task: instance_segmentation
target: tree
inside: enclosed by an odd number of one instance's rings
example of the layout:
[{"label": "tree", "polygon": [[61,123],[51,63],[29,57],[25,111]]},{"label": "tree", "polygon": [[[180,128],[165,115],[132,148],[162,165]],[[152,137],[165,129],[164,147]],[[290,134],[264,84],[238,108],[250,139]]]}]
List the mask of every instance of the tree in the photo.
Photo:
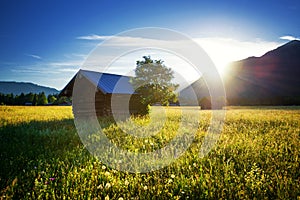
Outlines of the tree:
[{"label": "tree", "polygon": [[212,107],[211,102],[211,97],[203,97],[199,102],[199,104],[202,110],[206,110],[209,109],[209,111]]},{"label": "tree", "polygon": [[54,103],[57,99],[54,95],[49,94],[48,97],[48,102],[50,103]]},{"label": "tree", "polygon": [[60,96],[62,97],[57,98],[55,102],[53,103],[58,104],[71,104],[72,103],[72,99],[65,96]]},{"label": "tree", "polygon": [[48,103],[47,97],[46,96],[44,92],[40,93],[39,92],[38,99],[38,103],[36,104],[40,105],[44,105]]},{"label": "tree", "polygon": [[36,106],[38,101],[38,95],[34,94],[33,101],[32,100],[32,105]]},{"label": "tree", "polygon": [[174,77],[174,73],[171,68],[169,68],[164,65],[162,60],[152,60],[150,56],[143,56],[144,60],[136,62],[135,77],[130,80],[135,89],[135,92],[138,93],[141,99],[141,103],[145,106],[152,105],[158,103],[162,105],[169,105],[169,101],[174,102],[178,99],[174,91],[177,89],[178,85],[171,82]]},{"label": "tree", "polygon": [[33,103],[34,98],[34,94],[30,92],[31,93],[26,94],[25,97],[25,102],[28,103]]}]

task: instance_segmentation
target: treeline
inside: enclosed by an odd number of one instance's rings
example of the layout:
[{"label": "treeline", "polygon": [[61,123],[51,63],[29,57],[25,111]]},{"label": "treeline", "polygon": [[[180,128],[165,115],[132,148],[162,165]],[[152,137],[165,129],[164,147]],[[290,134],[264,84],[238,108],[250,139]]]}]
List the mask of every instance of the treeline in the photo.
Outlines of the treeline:
[{"label": "treeline", "polygon": [[47,97],[44,92],[36,94],[34,93],[26,93],[28,94],[21,93],[20,95],[8,94],[4,94],[0,93],[0,105],[34,105],[32,106],[41,105],[59,105],[63,104],[67,105],[71,104],[71,99],[70,99],[66,97],[59,97],[58,94],[49,94]]}]

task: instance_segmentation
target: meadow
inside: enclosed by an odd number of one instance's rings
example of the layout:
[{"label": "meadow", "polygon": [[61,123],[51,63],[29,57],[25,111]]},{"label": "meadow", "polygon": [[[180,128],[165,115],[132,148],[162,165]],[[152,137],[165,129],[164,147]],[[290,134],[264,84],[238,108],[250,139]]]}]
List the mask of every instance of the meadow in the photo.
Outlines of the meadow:
[{"label": "meadow", "polygon": [[[91,155],[83,145],[76,131],[71,107],[45,107],[0,106],[0,199],[189,199],[300,199],[300,107],[227,107],[226,118],[221,136],[216,146],[204,158],[198,157],[199,147],[208,128],[211,115],[210,111],[201,111],[201,118],[195,140],[185,154],[171,164],[159,170],[146,173],[133,173],[118,171],[106,165]],[[135,140],[120,131],[119,127],[109,118],[98,119],[105,129],[105,134],[117,145],[121,146],[130,151],[148,152],[166,145],[175,134],[178,123],[178,108],[170,107],[168,111],[168,118],[161,132],[149,139]],[[144,124],[149,122],[147,118],[135,118],[136,123]]]}]

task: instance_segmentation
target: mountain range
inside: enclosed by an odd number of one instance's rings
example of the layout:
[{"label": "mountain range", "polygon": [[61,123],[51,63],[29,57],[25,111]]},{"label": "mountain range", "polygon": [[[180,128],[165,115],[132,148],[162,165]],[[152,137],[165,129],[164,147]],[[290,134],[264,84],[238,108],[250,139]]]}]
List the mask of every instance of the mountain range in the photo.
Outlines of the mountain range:
[{"label": "mountain range", "polygon": [[[260,57],[250,57],[239,61],[233,62],[226,68],[226,75],[223,76],[223,80],[226,93],[226,97],[228,105],[289,105],[300,104],[300,41],[295,40],[287,43],[273,50],[266,53]],[[192,88],[197,95],[198,99],[209,96],[208,89],[202,77],[181,91],[182,96],[189,96]]]},{"label": "mountain range", "polygon": [[52,94],[56,94],[60,92],[54,88],[43,86],[38,85],[33,83],[22,82],[4,81],[0,81],[0,93],[4,94],[8,94],[12,93],[15,95],[19,95],[22,93],[26,94],[31,92],[32,93],[39,93],[43,92],[47,95]]}]

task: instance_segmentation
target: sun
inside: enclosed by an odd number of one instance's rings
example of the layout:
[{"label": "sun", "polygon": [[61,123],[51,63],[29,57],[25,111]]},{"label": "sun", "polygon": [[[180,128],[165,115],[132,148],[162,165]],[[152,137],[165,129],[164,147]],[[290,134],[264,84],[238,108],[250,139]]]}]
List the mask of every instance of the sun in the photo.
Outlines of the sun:
[{"label": "sun", "polygon": [[231,61],[229,60],[227,59],[229,58],[225,58],[221,55],[219,56],[215,56],[218,58],[212,58],[212,59],[214,63],[216,68],[221,76],[225,76],[227,72],[227,68],[226,67],[228,66]]},{"label": "sun", "polygon": [[195,40],[206,52],[214,63],[221,76],[225,76],[228,72],[229,64],[232,62],[244,59],[251,56],[261,56],[268,51],[277,48],[279,45],[279,43],[260,40],[247,41],[243,41],[236,39],[232,38],[212,37],[208,37],[206,38],[195,38]]},{"label": "sun", "polygon": [[226,68],[229,64],[231,62],[235,60],[239,57],[240,52],[235,48],[232,46],[228,45],[228,43],[223,41],[217,41],[211,40],[209,41],[203,41],[199,42],[199,43],[206,52],[211,59],[219,73],[222,76],[226,74]]}]

